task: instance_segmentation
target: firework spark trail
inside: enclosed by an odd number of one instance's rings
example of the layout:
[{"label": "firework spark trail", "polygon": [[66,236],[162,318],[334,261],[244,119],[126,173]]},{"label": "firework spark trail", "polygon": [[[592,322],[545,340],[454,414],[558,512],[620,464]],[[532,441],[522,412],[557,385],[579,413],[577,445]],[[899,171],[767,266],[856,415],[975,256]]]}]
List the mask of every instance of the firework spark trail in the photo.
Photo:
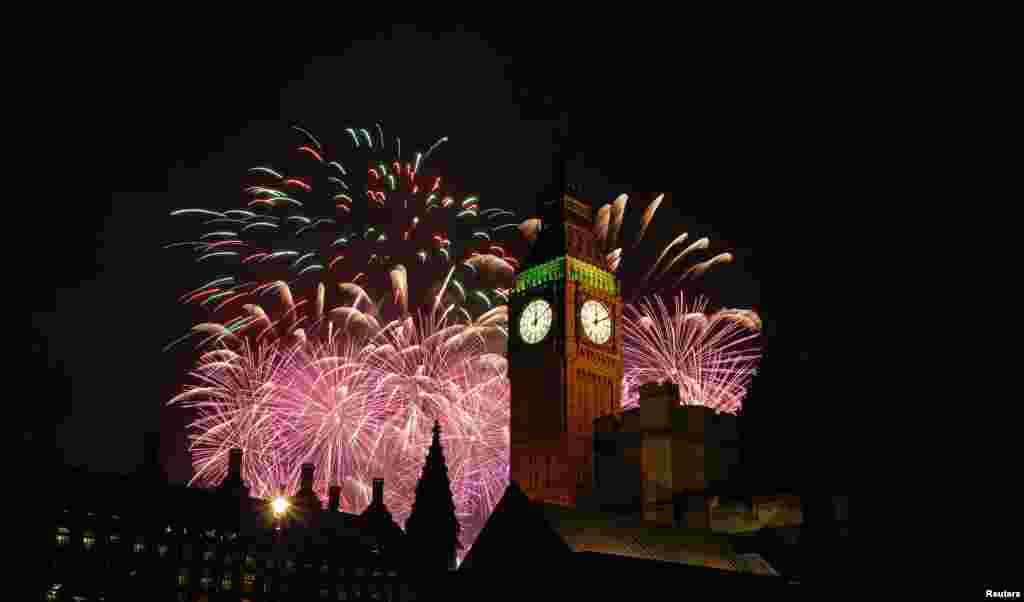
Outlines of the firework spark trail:
[{"label": "firework spark trail", "polygon": [[624,361],[623,406],[635,407],[638,403],[640,385],[646,382],[672,381],[679,385],[683,405],[702,405],[721,412],[736,413],[740,410],[751,378],[761,356],[757,345],[760,335],[760,321],[751,310],[723,310],[710,314],[705,313],[708,303],[702,298],[689,305],[680,292],[671,311],[659,296],[628,306],[624,316]]},{"label": "firework spark trail", "polygon": [[[218,280],[233,279],[218,290],[183,300],[210,309],[209,321],[227,323],[240,316],[244,303],[254,303],[266,285],[277,282],[278,289],[295,295],[291,308],[309,299],[308,324],[324,325],[324,313],[339,305],[337,284],[359,282],[369,293],[362,301],[373,305],[361,307],[380,320],[408,315],[446,271],[455,266],[457,287],[468,289],[462,299],[472,300],[462,313],[477,314],[488,310],[496,284],[478,290],[479,273],[463,270],[464,261],[480,254],[500,253],[504,260],[515,265],[514,254],[506,255],[506,248],[519,242],[511,212],[494,208],[482,210],[476,195],[459,195],[448,189],[442,176],[423,172],[431,155],[449,138],[441,137],[424,153],[417,153],[416,169],[396,156],[389,156],[382,126],[377,123],[376,144],[366,128],[349,128],[350,148],[339,151],[371,166],[350,175],[310,131],[294,125],[302,140],[292,156],[282,159],[285,168],[264,166],[249,169],[250,184],[244,187],[250,207],[225,211],[199,208],[175,210],[171,216],[197,220],[206,229],[193,241],[168,244],[166,248],[191,247],[198,263],[220,272]],[[275,335],[285,336],[300,323],[301,316],[293,311],[274,324]],[[474,235],[456,241],[455,227],[466,228]],[[447,290],[444,302],[453,300]],[[243,288],[254,283],[256,290]],[[211,295],[214,301],[202,304]]]}]

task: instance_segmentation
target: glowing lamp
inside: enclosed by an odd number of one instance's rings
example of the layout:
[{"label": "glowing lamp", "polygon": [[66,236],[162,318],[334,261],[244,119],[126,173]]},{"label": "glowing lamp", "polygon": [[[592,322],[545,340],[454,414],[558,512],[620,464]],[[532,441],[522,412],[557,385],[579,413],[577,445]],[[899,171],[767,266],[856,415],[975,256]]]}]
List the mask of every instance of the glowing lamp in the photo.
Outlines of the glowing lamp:
[{"label": "glowing lamp", "polygon": [[289,505],[288,501],[283,497],[279,496],[272,501],[272,509],[275,515],[280,515],[284,513],[287,509]]}]

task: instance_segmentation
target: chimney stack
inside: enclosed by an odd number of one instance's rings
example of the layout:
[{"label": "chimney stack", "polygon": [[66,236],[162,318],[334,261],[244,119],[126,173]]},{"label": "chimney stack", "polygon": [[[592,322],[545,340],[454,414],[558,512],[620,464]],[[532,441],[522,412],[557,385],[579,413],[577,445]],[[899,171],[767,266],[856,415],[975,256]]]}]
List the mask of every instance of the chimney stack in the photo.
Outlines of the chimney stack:
[{"label": "chimney stack", "polygon": [[338,512],[340,509],[340,501],[341,487],[337,485],[334,485],[329,488],[329,497],[328,510],[332,512]]},{"label": "chimney stack", "polygon": [[383,479],[375,478],[373,481],[373,496],[372,505],[383,505],[383,491],[384,483]]},{"label": "chimney stack", "polygon": [[242,457],[243,453],[241,449],[237,448],[232,448],[229,453],[229,466],[227,478],[227,481],[232,482],[241,482],[242,478]]},{"label": "chimney stack", "polygon": [[313,490],[314,474],[314,464],[310,463],[304,463],[301,468],[301,486],[300,491],[309,492]]}]

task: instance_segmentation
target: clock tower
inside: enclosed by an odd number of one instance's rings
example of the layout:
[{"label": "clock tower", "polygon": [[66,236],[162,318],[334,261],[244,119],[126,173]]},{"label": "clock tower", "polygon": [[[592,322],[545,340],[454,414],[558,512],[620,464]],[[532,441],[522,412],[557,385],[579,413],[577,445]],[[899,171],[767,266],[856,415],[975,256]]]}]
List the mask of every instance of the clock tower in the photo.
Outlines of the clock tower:
[{"label": "clock tower", "polygon": [[594,211],[590,205],[568,194],[542,207],[542,226],[528,259],[523,265],[510,298],[509,377],[511,384],[511,477],[531,499],[574,506],[592,493],[593,485],[592,452],[594,419],[619,410],[623,375],[622,299],[616,277],[605,269],[604,253],[593,233]]}]

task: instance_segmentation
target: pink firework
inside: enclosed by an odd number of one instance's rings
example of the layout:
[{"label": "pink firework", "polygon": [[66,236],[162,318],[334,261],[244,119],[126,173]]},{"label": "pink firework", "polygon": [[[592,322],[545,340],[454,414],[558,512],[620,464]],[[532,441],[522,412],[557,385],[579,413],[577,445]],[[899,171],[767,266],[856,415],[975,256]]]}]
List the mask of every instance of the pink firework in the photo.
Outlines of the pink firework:
[{"label": "pink firework", "polygon": [[706,314],[707,300],[701,299],[688,305],[680,292],[671,311],[659,296],[628,306],[624,319],[624,359],[623,406],[635,407],[638,402],[639,386],[646,382],[670,380],[679,385],[682,404],[706,406],[718,412],[738,413],[760,358],[758,345],[761,323],[756,313],[749,310],[723,310]]},{"label": "pink firework", "polygon": [[225,475],[229,449],[237,446],[248,452],[243,477],[249,482],[252,496],[266,497],[296,490],[302,463],[311,462],[317,465],[315,491],[325,499],[329,485],[342,485],[343,510],[360,512],[369,501],[372,479],[382,477],[387,481],[386,502],[401,525],[411,508],[416,484],[431,440],[433,420],[439,419],[443,426],[443,444],[465,545],[471,544],[508,484],[509,402],[503,308],[490,312],[471,324],[448,323],[446,316],[453,314],[451,306],[439,319],[397,320],[355,338],[344,332],[322,344],[299,339],[277,339],[257,345],[229,334],[220,339],[220,348],[203,355],[193,375],[200,382],[171,401],[196,409],[192,450],[198,484],[216,485]]}]

